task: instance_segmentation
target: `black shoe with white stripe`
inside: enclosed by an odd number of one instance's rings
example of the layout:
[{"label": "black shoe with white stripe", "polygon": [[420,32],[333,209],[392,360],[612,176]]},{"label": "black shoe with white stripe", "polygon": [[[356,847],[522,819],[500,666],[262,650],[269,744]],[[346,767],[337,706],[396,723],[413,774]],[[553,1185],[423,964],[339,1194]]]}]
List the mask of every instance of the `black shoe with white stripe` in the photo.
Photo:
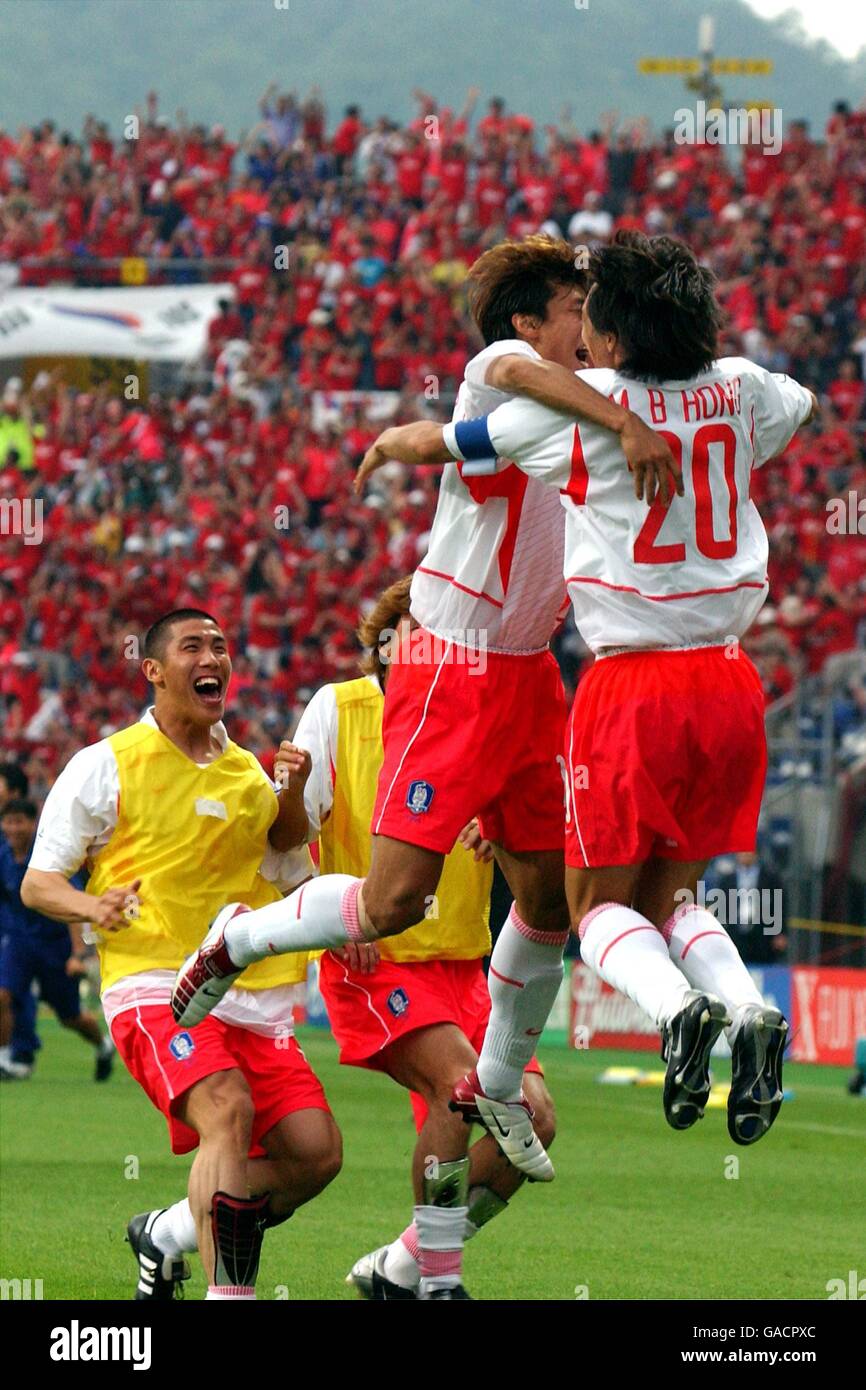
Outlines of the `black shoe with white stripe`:
[{"label": "black shoe with white stripe", "polygon": [[733,1141],[741,1145],[750,1145],[761,1139],[773,1124],[783,1101],[782,1069],[788,1024],[779,1010],[768,1007],[751,1007],[738,1029],[732,1045],[732,1082],[728,1102],[728,1130]]},{"label": "black shoe with white stripe", "polygon": [[155,1221],[162,1213],[162,1209],[136,1215],[130,1221],[127,1228],[127,1239],[138,1261],[139,1273],[134,1300],[170,1301],[183,1298],[182,1282],[190,1277],[189,1265],[182,1256],[169,1256],[160,1251],[153,1241],[150,1234]]},{"label": "black shoe with white stripe", "polygon": [[663,1029],[662,1060],[667,1062],[663,1101],[666,1119],[673,1128],[680,1130],[688,1129],[703,1116],[711,1086],[709,1068],[710,1053],[722,1029],[731,1021],[723,1002],[716,997],[695,991],[688,991],[683,1007]]}]

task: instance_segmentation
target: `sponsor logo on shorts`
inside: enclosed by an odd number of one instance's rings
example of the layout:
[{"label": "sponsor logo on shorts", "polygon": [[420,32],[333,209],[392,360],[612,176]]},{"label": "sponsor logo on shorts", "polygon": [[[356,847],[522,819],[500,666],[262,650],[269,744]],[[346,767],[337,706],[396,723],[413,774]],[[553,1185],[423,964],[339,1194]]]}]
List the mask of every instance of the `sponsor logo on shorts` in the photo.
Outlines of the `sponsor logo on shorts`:
[{"label": "sponsor logo on shorts", "polygon": [[195,1044],[189,1032],[184,1031],[175,1035],[171,1040],[169,1044],[169,1049],[173,1055],[178,1060],[184,1060],[191,1056],[195,1048]]},{"label": "sponsor logo on shorts", "polygon": [[425,813],[429,810],[435,791],[434,787],[426,781],[416,780],[411,783],[408,789],[406,804],[413,814]]},{"label": "sponsor logo on shorts", "polygon": [[408,1010],[410,1001],[404,989],[396,988],[389,996],[387,1000],[387,1005],[389,1009],[395,1017],[399,1017]]}]

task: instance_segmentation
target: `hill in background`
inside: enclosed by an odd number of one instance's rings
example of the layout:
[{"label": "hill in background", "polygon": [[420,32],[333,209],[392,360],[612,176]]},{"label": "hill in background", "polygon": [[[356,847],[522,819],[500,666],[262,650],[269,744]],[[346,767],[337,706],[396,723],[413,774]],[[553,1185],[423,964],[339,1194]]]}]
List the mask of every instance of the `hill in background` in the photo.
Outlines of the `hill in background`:
[{"label": "hill in background", "polygon": [[[725,98],[736,102],[766,99],[781,107],[786,120],[805,116],[819,132],[834,101],[844,98],[856,106],[866,91],[866,46],[855,61],[845,61],[828,45],[806,39],[791,16],[773,22],[756,17],[740,0],[667,0],[664,5],[637,0],[591,0],[580,10],[574,0],[145,0],[6,0],[0,7],[0,48],[5,76],[0,91],[0,123],[8,129],[50,115],[76,133],[87,110],[108,119],[114,133],[151,86],[158,91],[164,115],[184,107],[192,121],[224,122],[233,135],[255,123],[259,96],[270,79],[305,93],[314,81],[322,88],[332,120],[349,101],[360,102],[365,116],[409,114],[411,88],[422,85],[442,101],[460,104],[469,85],[480,86],[483,99],[501,91],[511,106],[543,122],[555,120],[567,103],[580,130],[591,130],[604,110],[617,109],[625,119],[647,113],[657,128],[672,125],[676,108],[693,102],[679,77],[639,76],[635,62],[642,56],[695,56],[699,15],[714,14],[719,57],[772,57],[774,76],[726,78]],[[858,4],[852,2],[852,23],[859,23]]]}]

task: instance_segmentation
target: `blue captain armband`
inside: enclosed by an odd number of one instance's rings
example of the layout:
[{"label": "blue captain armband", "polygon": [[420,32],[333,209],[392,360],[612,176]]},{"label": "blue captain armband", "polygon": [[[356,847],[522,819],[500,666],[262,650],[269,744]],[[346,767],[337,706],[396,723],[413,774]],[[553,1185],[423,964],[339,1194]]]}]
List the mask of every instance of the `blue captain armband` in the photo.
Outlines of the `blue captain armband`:
[{"label": "blue captain armband", "polygon": [[495,474],[497,470],[497,457],[491,441],[487,425],[487,417],[482,417],[477,419],[452,423],[446,426],[443,433],[444,444],[456,458],[464,461],[463,476],[479,476]]}]

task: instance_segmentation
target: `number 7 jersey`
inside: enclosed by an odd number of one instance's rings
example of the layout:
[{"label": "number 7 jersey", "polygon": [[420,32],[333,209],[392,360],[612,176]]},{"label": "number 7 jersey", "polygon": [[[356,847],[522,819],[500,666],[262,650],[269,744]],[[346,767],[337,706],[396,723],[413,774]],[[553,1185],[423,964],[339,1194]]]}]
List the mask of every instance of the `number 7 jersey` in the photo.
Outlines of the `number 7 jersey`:
[{"label": "number 7 jersey", "polygon": [[564,573],[580,633],[594,652],[615,648],[694,647],[741,636],[751,626],[767,595],[767,535],[750,493],[751,471],[779,453],[812,411],[812,394],[788,377],[772,374],[743,357],[718,359],[707,372],[688,381],[648,385],[609,369],[591,369],[579,373],[592,387],[629,407],[667,440],[682,469],[685,494],[664,505],[659,498],[649,507],[636,497],[617,437],[590,422],[580,422],[524,399],[508,402],[483,419],[446,427],[445,444],[457,459],[495,455],[515,461],[522,470],[559,489],[567,515]]}]

